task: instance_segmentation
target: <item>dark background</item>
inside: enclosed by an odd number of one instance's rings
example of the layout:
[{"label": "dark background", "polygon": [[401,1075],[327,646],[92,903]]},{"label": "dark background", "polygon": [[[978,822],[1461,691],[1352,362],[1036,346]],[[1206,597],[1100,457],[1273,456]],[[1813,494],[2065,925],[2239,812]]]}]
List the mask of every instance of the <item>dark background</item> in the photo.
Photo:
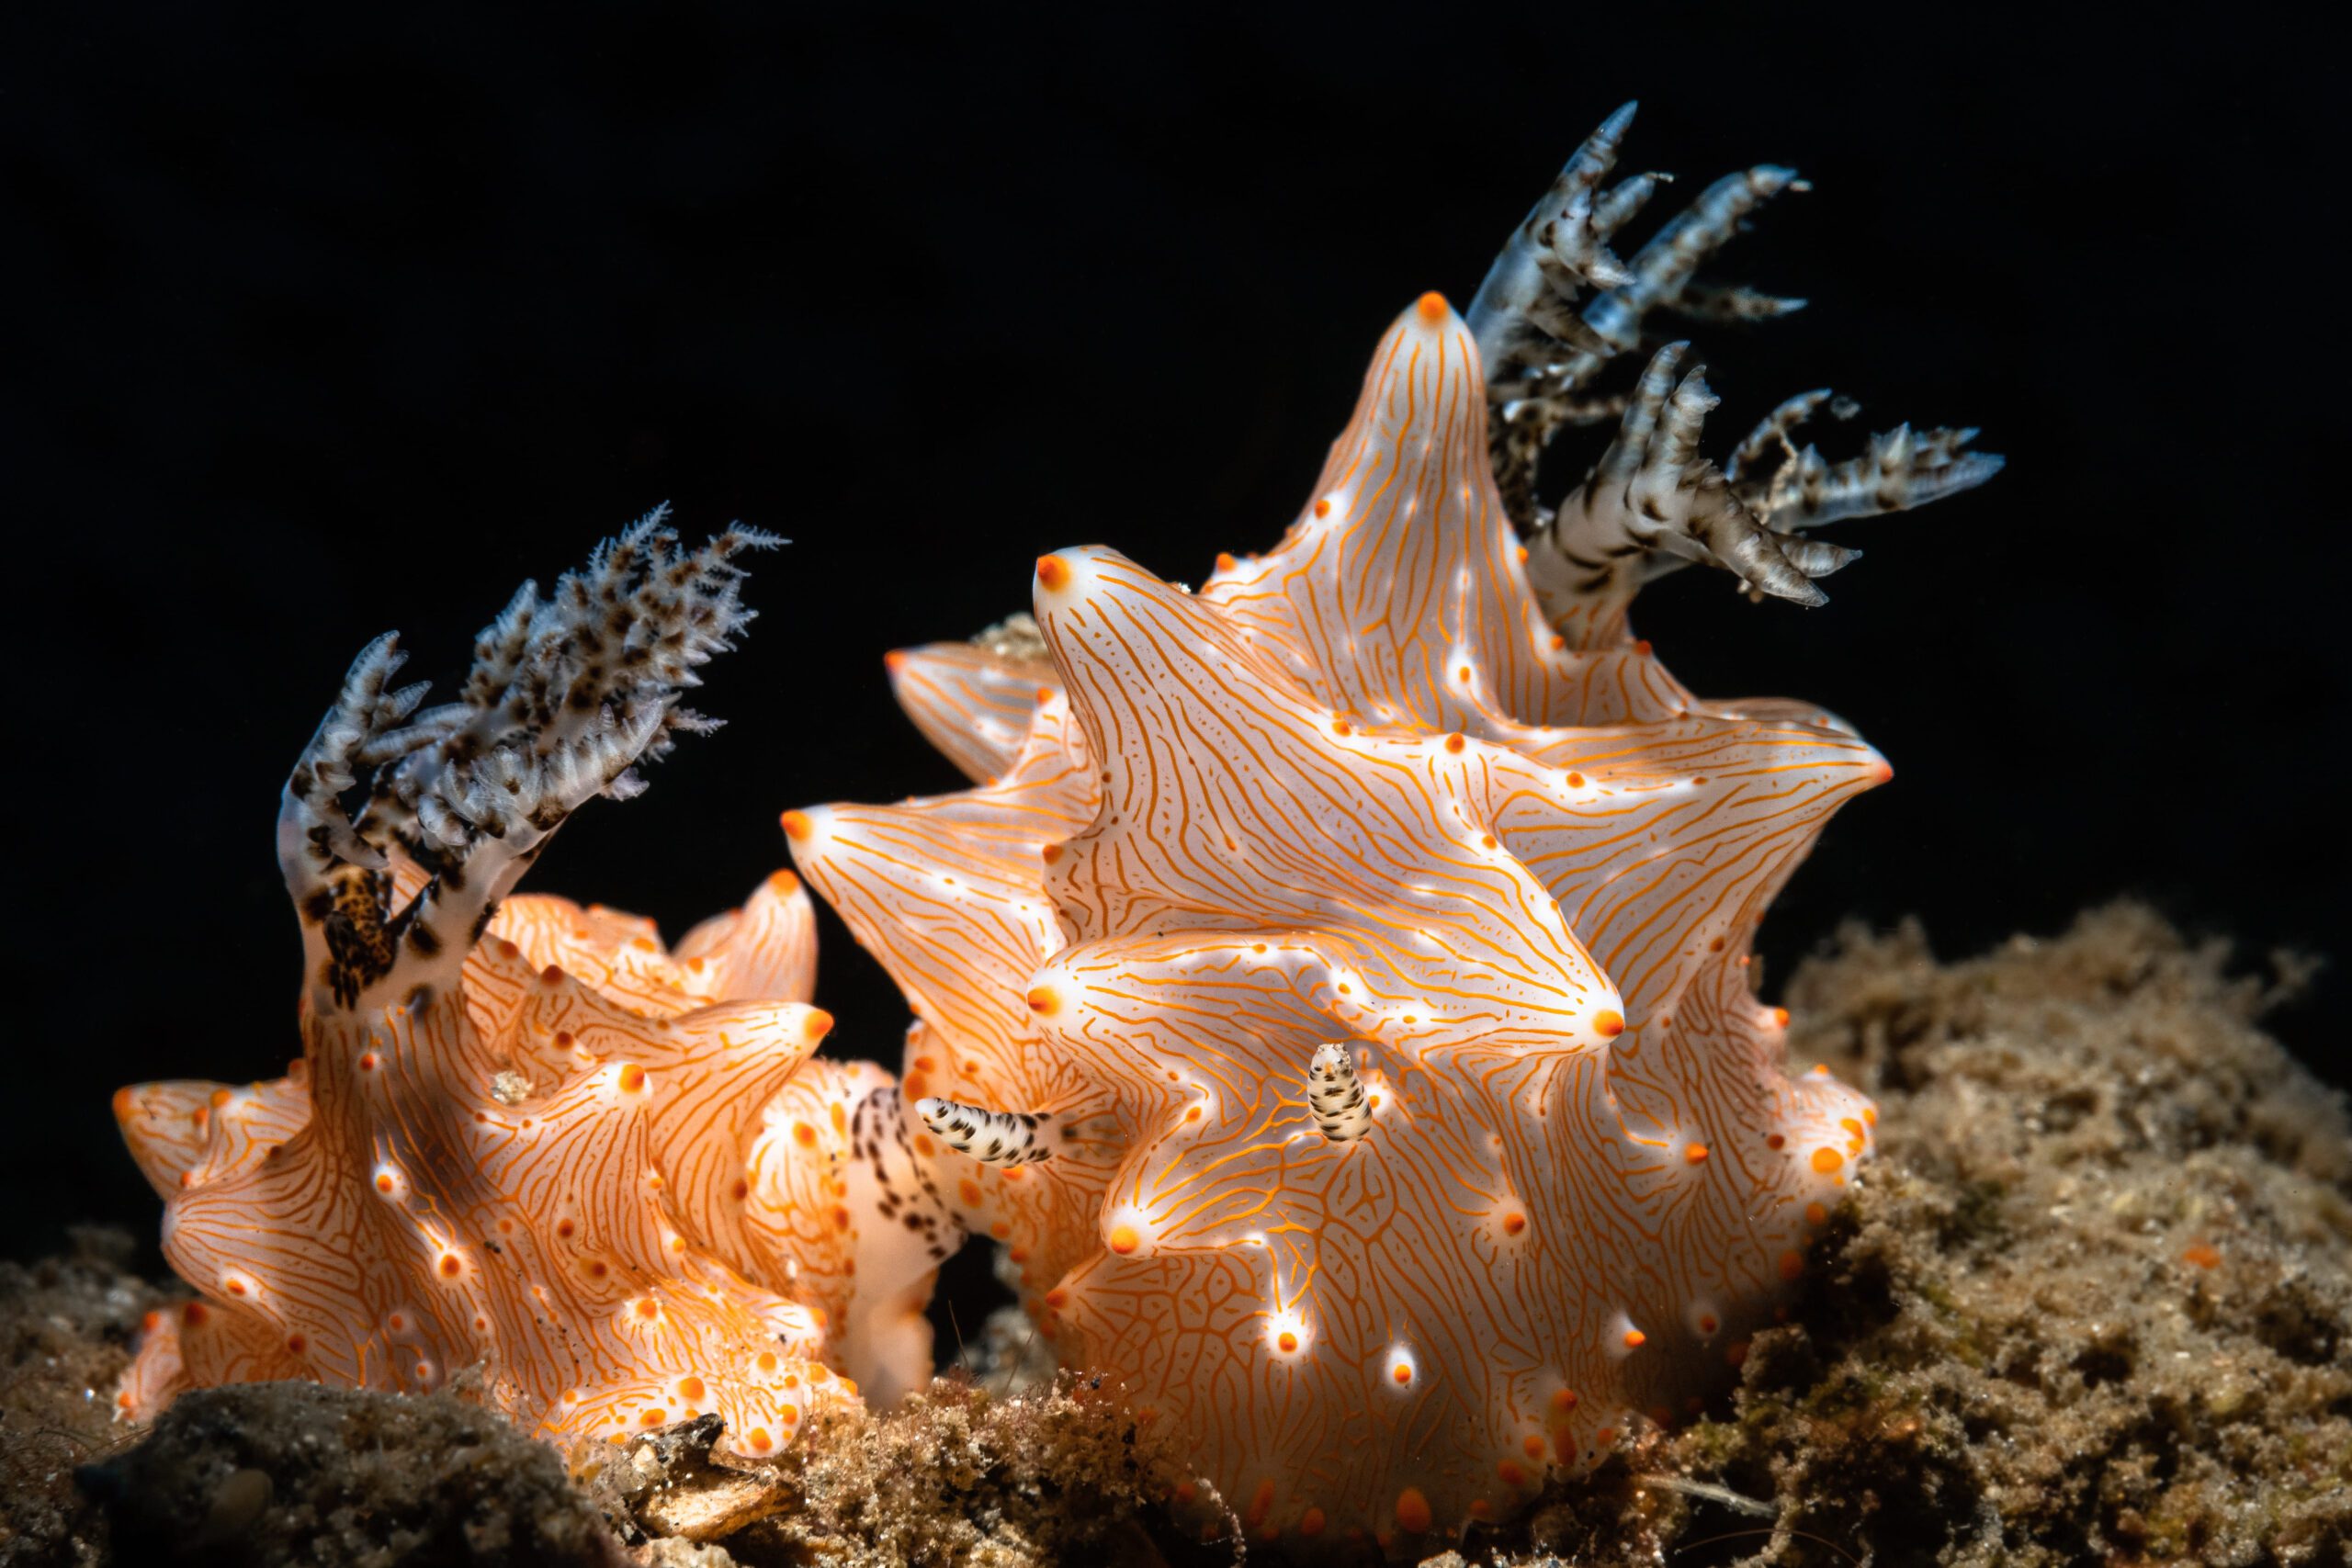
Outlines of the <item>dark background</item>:
[{"label": "dark background", "polygon": [[[666,498],[693,534],[740,518],[796,538],[751,584],[762,619],[700,699],[731,727],[681,749],[639,803],[586,810],[532,885],[653,913],[674,933],[785,863],[779,808],[956,785],[890,704],[878,656],[891,646],[967,634],[1024,604],[1035,555],[1100,539],[1180,580],[1275,538],[1305,494],[1384,324],[1429,287],[1465,301],[1495,249],[1579,139],[1622,98],[1644,99],[1624,166],[1680,173],[1659,215],[1748,162],[1794,163],[1818,189],[1783,198],[1712,273],[1813,299],[1789,321],[1698,334],[1720,393],[1715,453],[1785,394],[1828,383],[1862,400],[1868,424],[1974,423],[2011,467],[1983,492],[1838,534],[1869,550],[1820,611],[1746,604],[1696,571],[1643,599],[1640,628],[1702,693],[1801,694],[1848,715],[1896,762],[1899,781],[1839,816],[1764,931],[1775,974],[1850,917],[1922,916],[1947,954],[2064,925],[2083,905],[2132,893],[2199,931],[2344,956],[2346,524],[2335,254],[2319,234],[2340,203],[2340,99],[2255,10],[2081,37],[1961,13],[1538,6],[1518,12],[1105,15],[1010,23],[970,6],[923,11],[356,8],[333,17],[227,5],[16,19],[0,63],[6,468],[12,967],[0,1187],[22,1252],[75,1219],[155,1220],[107,1114],[112,1088],[145,1077],[268,1075],[292,1055],[299,946],[271,855],[277,787],[360,644],[395,626],[445,687],[506,594]],[[835,1045],[893,1062],[905,1011],[830,915],[819,999],[840,1017]],[[2275,1021],[2323,1074],[2346,1081],[2341,978]]]}]

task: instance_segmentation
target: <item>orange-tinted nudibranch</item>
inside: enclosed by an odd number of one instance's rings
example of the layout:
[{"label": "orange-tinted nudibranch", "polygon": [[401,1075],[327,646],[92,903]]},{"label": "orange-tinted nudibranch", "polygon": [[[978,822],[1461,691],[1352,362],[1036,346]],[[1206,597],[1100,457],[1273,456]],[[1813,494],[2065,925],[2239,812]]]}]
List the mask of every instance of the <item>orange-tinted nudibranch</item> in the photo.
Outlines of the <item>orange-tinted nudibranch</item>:
[{"label": "orange-tinted nudibranch", "polygon": [[279,821],[279,858],[304,929],[303,1055],[285,1079],[241,1087],[186,1082],[126,1088],[115,1106],[132,1155],[165,1201],[164,1251],[198,1297],[151,1322],[118,1403],[143,1419],[184,1387],[289,1376],[386,1390],[435,1390],[472,1368],[485,1401],[545,1436],[618,1438],[707,1411],[726,1418],[725,1444],[753,1456],[781,1448],[814,1409],[856,1396],[829,1365],[827,1281],[842,1279],[851,1225],[793,1226],[775,1195],[842,1184],[842,1124],[876,1074],[808,1060],[831,1021],[807,1004],[814,949],[808,898],[786,871],[670,952],[644,921],[544,897],[503,897],[568,814],[594,795],[635,794],[635,766],[705,724],[675,702],[688,677],[741,626],[737,556],[765,538],[739,528],[686,551],[655,514],[624,533],[542,601],[529,585],[485,633],[460,701],[418,712],[422,688],[390,686],[401,656],[388,637],[366,649],[288,783]]},{"label": "orange-tinted nudibranch", "polygon": [[[1192,592],[1101,547],[1057,550],[1036,563],[1033,619],[889,660],[899,701],[976,787],[886,807],[833,805],[789,814],[795,863],[897,979],[915,1016],[903,1078],[911,1145],[959,1227],[1002,1242],[1028,1306],[1068,1363],[1115,1371],[1260,1539],[1375,1537],[1403,1552],[1428,1532],[1510,1512],[1553,1474],[1583,1472],[1639,1423],[1722,1386],[1802,1270],[1808,1240],[1872,1145],[1870,1101],[1823,1074],[1785,1071],[1786,1015],[1752,994],[1747,952],[1765,908],[1833,812],[1890,772],[1843,721],[1800,702],[1698,698],[1627,627],[1637,587],[1679,564],[1721,568],[1752,594],[1819,602],[1813,581],[1851,556],[1804,536],[1811,524],[1932,501],[1991,474],[1962,432],[1896,433],[1836,467],[1786,439],[1821,397],[1784,403],[1722,469],[1695,453],[1710,395],[1676,344],[1651,359],[1592,478],[1552,509],[1533,504],[1533,463],[1648,310],[1673,309],[1695,265],[1790,175],[1769,165],[1721,183],[1626,262],[1607,247],[1648,184],[1601,188],[1629,110],[1589,141],[1498,262],[1466,320],[1431,293],[1399,315],[1376,350],[1355,412],[1285,538],[1264,556],[1227,558]],[[1589,288],[1573,344],[1542,331]]]}]

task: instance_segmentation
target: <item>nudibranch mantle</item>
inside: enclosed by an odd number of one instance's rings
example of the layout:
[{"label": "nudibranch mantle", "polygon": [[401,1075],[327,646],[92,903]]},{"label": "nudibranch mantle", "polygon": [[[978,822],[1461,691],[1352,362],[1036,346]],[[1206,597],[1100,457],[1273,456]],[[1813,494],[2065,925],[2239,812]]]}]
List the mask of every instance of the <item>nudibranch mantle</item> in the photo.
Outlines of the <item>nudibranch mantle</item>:
[{"label": "nudibranch mantle", "polygon": [[[987,1159],[917,1134],[955,1220],[1003,1242],[1024,1301],[1066,1362],[1118,1373],[1145,1416],[1170,1425],[1252,1539],[1410,1538],[1523,1505],[1550,1475],[1583,1473],[1640,1421],[1670,1422],[1723,1383],[1804,1269],[1806,1245],[1873,1144],[1871,1103],[1822,1072],[1784,1072],[1786,1016],[1754,995],[1749,944],[1768,905],[1834,811],[1892,771],[1842,720],[1800,702],[1702,700],[1676,681],[1624,618],[1639,582],[1685,561],[1727,569],[1752,592],[1818,602],[1812,581],[1851,557],[1801,535],[1810,523],[1923,503],[1988,478],[1999,460],[1963,451],[1972,432],[1899,433],[1834,469],[1785,437],[1826,393],[1782,404],[1722,471],[1694,453],[1710,393],[1669,344],[1623,402],[1618,438],[1581,490],[1515,527],[1490,462],[1489,403],[1520,419],[1481,358],[1481,340],[1527,360],[1521,323],[1466,322],[1432,293],[1391,325],[1312,495],[1276,549],[1219,563],[1196,593],[1099,546],[1040,558],[1031,623],[889,656],[899,701],[976,787],[888,807],[835,805],[786,814],[797,866],[894,976],[916,1015],[905,1080],[931,1128],[977,1129],[1011,1111],[1050,1130],[1042,1158]],[[1513,247],[1549,246],[1547,277],[1613,282],[1595,306],[1672,304],[1696,257],[1654,261],[1657,246],[1711,249],[1786,171],[1726,182],[1628,265],[1600,243],[1631,208],[1589,200],[1627,115],[1589,141]],[[1537,367],[1530,400],[1576,392],[1598,359]],[[1493,460],[1526,457],[1516,426]]]}]

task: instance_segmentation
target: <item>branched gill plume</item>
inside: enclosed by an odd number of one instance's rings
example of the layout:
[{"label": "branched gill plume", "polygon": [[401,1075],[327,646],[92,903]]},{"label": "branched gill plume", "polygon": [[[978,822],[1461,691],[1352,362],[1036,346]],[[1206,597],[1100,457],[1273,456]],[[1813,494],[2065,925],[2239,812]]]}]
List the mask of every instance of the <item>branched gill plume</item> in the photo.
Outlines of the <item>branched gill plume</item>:
[{"label": "branched gill plume", "polygon": [[[278,853],[295,901],[331,954],[327,996],[345,1008],[390,973],[398,946],[422,960],[465,953],[496,903],[570,813],[598,794],[626,800],[645,787],[639,765],[666,757],[679,734],[707,734],[718,724],[679,703],[703,664],[728,648],[755,614],[741,604],[740,555],[782,543],[761,530],[731,526],[694,549],[683,548],[662,507],[595,548],[584,567],[564,573],[546,597],[527,581],[476,641],[474,662],[456,702],[421,709],[427,684],[392,684],[407,656],[394,633],[377,637],[356,659],[336,701],[288,778],[281,807]],[[396,911],[390,907],[393,862],[405,859],[428,874],[424,886]]]},{"label": "branched gill plume", "polygon": [[[1729,571],[1747,593],[1818,605],[1827,598],[1815,582],[1860,553],[1804,538],[1804,529],[1846,518],[1907,510],[1982,483],[2000,469],[2002,458],[1967,450],[1975,429],[1897,430],[1871,436],[1863,454],[1832,464],[1791,434],[1826,402],[1841,418],[1852,412],[1824,389],[1789,399],[1765,417],[1722,468],[1698,454],[1703,417],[1718,402],[1684,340],[1656,344],[1643,329],[1654,310],[1702,321],[1768,320],[1803,308],[1806,300],[1699,281],[1698,273],[1775,196],[1809,187],[1789,167],[1763,164],[1718,180],[1624,261],[1610,248],[1665,176],[1641,174],[1603,188],[1635,111],[1631,102],[1616,111],[1581,146],[1498,255],[1465,315],[1487,371],[1493,467],[1502,501],[1531,550],[1530,577],[1550,618],[1581,647],[1610,635],[1640,583],[1694,562]],[[1581,483],[1555,508],[1539,501],[1541,462],[1562,430],[1620,418],[1617,436]],[[1634,389],[1611,395],[1594,389],[1611,363],[1647,345],[1652,353]]]}]

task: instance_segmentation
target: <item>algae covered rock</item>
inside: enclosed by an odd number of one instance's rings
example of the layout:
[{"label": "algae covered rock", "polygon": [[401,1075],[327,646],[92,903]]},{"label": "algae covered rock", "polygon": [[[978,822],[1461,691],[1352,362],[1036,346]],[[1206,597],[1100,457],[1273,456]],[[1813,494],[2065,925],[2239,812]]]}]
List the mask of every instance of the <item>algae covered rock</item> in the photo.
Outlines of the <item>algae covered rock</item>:
[{"label": "algae covered rock", "polygon": [[112,1526],[116,1562],[187,1562],[220,1565],[300,1562],[324,1568],[365,1568],[438,1564],[612,1568],[628,1561],[592,1505],[572,1487],[557,1451],[525,1436],[498,1416],[447,1393],[414,1397],[282,1382],[191,1392],[175,1402],[137,1447],[82,1472],[82,1484],[103,1502]]}]

